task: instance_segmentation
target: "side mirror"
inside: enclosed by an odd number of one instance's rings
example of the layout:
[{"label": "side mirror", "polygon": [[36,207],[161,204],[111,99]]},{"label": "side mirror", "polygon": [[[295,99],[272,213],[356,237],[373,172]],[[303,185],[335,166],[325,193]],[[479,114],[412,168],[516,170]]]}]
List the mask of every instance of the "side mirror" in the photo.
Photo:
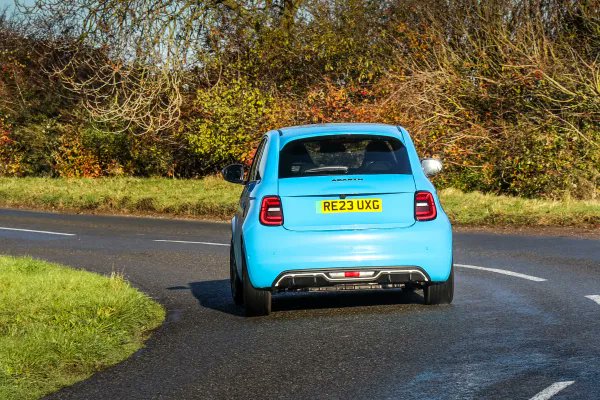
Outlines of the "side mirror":
[{"label": "side mirror", "polygon": [[244,184],[244,166],[241,164],[231,164],[223,169],[222,172],[223,177],[226,181],[237,184]]},{"label": "side mirror", "polygon": [[442,164],[439,160],[431,158],[427,158],[422,160],[421,161],[421,165],[424,172],[426,176],[433,176],[439,173],[442,169]]}]

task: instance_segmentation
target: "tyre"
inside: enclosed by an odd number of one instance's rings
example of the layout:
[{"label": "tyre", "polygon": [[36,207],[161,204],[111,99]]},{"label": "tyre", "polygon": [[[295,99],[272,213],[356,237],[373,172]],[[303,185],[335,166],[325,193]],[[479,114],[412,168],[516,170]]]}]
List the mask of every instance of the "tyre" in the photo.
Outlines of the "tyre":
[{"label": "tyre", "polygon": [[237,271],[235,258],[235,254],[232,239],[230,247],[230,284],[231,292],[235,305],[243,305],[243,287],[242,282]]},{"label": "tyre", "polygon": [[438,283],[432,283],[428,285],[424,288],[424,300],[425,304],[430,305],[449,304],[453,301],[454,285],[454,269],[452,265],[450,274],[446,282]]},{"label": "tyre", "polygon": [[254,288],[249,278],[244,254],[242,258],[243,282],[243,299],[245,310],[245,314],[247,317],[258,316],[265,316],[270,314],[271,308],[271,292],[267,290],[262,290]]}]

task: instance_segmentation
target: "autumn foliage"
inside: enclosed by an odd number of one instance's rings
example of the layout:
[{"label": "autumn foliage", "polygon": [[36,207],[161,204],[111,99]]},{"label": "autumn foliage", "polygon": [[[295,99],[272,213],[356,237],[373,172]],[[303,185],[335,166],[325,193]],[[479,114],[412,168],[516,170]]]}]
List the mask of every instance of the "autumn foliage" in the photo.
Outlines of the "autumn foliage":
[{"label": "autumn foliage", "polygon": [[[93,177],[115,175],[196,177],[214,173],[229,162],[249,160],[260,135],[268,129],[297,124],[339,122],[380,122],[403,125],[411,132],[421,155],[442,158],[446,172],[436,179],[439,186],[531,197],[562,198],[598,198],[600,191],[600,3],[591,0],[570,2],[556,0],[502,1],[367,1],[300,0],[265,3],[265,7],[254,8],[244,2],[220,1],[200,49],[191,47],[187,53],[201,61],[178,72],[177,94],[181,99],[175,120],[151,130],[146,123],[136,126],[133,119],[99,120],[85,107],[91,100],[66,85],[46,66],[75,55],[62,53],[49,41],[29,36],[6,17],[0,24],[0,175],[85,176]],[[89,79],[89,71],[82,67],[72,79]]]}]

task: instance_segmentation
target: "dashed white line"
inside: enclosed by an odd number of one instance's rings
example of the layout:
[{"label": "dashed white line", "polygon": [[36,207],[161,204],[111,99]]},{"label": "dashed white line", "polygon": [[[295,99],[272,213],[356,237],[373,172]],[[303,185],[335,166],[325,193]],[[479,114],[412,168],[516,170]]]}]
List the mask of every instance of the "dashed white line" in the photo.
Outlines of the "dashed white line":
[{"label": "dashed white line", "polygon": [[192,241],[172,240],[152,240],[155,242],[165,242],[174,243],[195,244],[209,245],[218,246],[230,246],[230,244],[224,243],[205,242],[199,241]]},{"label": "dashed white line", "polygon": [[575,382],[576,381],[563,381],[554,383],[530,399],[531,400],[545,400],[549,399],[561,391]]},{"label": "dashed white line", "polygon": [[538,282],[546,281],[546,279],[537,277],[516,272],[502,269],[493,268],[489,268],[471,265],[459,264],[454,264],[454,266],[470,269],[479,270],[507,275]]},{"label": "dashed white line", "polygon": [[36,230],[26,229],[14,228],[4,227],[0,227],[0,230],[15,231],[23,232],[36,233],[53,235],[68,236],[76,236],[76,234],[66,233],[48,231]]},{"label": "dashed white line", "polygon": [[600,305],[600,295],[587,295],[585,297],[595,302]]}]

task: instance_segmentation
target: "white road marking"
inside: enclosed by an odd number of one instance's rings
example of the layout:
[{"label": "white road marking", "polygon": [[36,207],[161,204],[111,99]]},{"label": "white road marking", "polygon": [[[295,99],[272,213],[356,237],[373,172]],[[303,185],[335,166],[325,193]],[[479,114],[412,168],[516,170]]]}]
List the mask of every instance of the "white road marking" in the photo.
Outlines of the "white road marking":
[{"label": "white road marking", "polygon": [[34,233],[48,234],[52,235],[71,236],[77,236],[74,234],[48,231],[34,230],[26,229],[12,228],[4,227],[0,227],[0,230],[15,231],[25,232]]},{"label": "white road marking", "polygon": [[472,265],[457,264],[453,264],[455,266],[463,268],[479,270],[497,273],[507,275],[538,282],[546,281],[546,279],[533,276],[520,273],[502,269],[481,267]]},{"label": "white road marking", "polygon": [[549,399],[555,395],[562,390],[574,383],[576,381],[563,381],[554,383],[545,389],[534,396],[529,400],[545,400]]},{"label": "white road marking", "polygon": [[172,240],[152,240],[155,242],[165,242],[174,243],[195,244],[211,245],[218,246],[230,246],[230,244],[222,243],[207,242],[197,241],[192,241]]},{"label": "white road marking", "polygon": [[585,297],[599,304],[600,306],[600,295],[587,295]]}]

